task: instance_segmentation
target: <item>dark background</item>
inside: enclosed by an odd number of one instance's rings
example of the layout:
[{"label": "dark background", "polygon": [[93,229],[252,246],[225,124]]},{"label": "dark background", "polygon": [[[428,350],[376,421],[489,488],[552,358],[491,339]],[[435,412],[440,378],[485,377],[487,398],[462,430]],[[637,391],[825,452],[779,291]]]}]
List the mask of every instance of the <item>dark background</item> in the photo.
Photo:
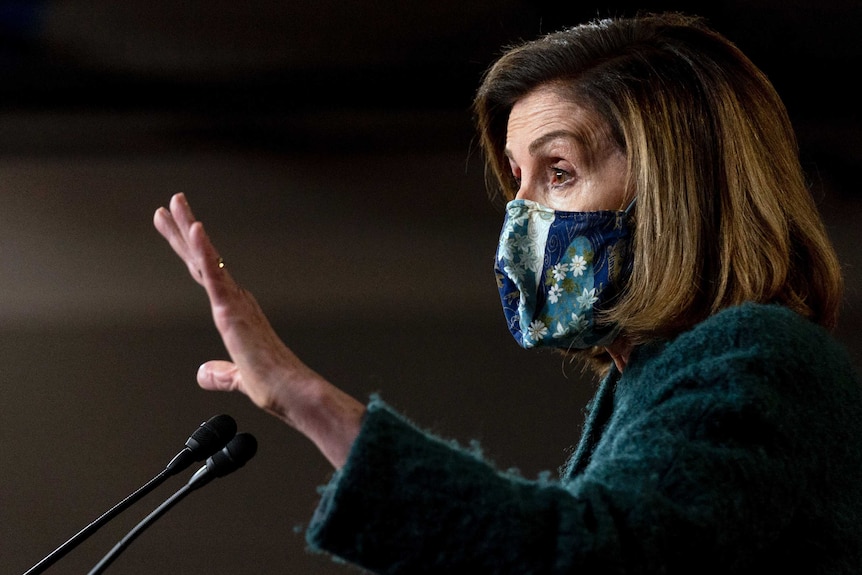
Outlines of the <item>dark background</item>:
[{"label": "dark background", "polygon": [[[705,15],[767,72],[783,95],[799,133],[802,159],[848,277],[846,307],[837,333],[858,363],[862,352],[859,230],[862,160],[858,81],[862,56],[862,4],[857,0],[658,2],[395,1],[353,2],[101,1],[0,2],[0,527],[0,573],[22,573],[96,517],[161,471],[202,420],[227,412],[260,441],[258,455],[244,468],[193,493],[137,539],[108,571],[119,573],[347,573],[353,570],[307,552],[302,534],[331,468],[306,440],[238,395],[204,393],[193,380],[202,361],[225,356],[202,291],[151,226],[152,213],[176,192],[185,192],[239,281],[255,293],[281,336],[312,366],[360,399],[376,392],[422,426],[465,443],[477,438],[498,467],[518,467],[527,478],[562,464],[575,440],[593,383],[556,354],[520,351],[504,328],[491,269],[502,213],[485,198],[480,157],[474,146],[469,105],[481,73],[505,44],[599,16],[631,14],[635,9],[673,8]],[[137,522],[183,484],[198,464],[128,510],[47,572],[84,574]]]}]

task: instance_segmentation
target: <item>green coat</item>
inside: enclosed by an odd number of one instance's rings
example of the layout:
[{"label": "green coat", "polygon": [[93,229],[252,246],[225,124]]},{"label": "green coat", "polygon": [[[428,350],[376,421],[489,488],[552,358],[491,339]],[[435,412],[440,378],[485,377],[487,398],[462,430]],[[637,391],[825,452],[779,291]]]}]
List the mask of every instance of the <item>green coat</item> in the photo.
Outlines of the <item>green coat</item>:
[{"label": "green coat", "polygon": [[492,469],[479,455],[425,433],[377,399],[373,398],[348,462],[324,489],[322,499],[306,534],[311,547],[379,573],[648,574],[759,573],[862,574],[862,386],[848,355],[826,331],[783,307],[747,304],[722,311],[670,342],[635,349],[622,376],[615,370],[602,382],[591,404],[581,440],[559,481],[542,479],[533,481]]}]

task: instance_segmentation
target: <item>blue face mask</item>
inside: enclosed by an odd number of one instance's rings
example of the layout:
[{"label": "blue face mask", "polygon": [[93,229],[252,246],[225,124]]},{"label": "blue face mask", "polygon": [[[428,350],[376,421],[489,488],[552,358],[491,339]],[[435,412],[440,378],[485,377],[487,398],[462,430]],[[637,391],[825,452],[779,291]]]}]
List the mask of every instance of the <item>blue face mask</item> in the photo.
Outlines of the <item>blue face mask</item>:
[{"label": "blue face mask", "polygon": [[596,326],[596,311],[604,308],[616,297],[631,273],[631,253],[628,248],[631,231],[630,214],[634,201],[623,211],[570,212],[556,211],[529,200],[513,200],[507,204],[504,223],[495,260],[495,273],[505,316],[510,331],[520,345],[525,348],[543,346],[570,349],[583,349],[611,344],[618,332],[615,326]]}]

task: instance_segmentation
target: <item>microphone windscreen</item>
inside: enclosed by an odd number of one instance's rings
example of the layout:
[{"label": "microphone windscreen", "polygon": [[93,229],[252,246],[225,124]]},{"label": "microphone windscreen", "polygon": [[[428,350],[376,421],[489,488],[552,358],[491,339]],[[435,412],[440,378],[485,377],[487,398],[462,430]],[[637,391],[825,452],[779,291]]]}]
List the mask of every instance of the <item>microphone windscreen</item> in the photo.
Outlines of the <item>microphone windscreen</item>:
[{"label": "microphone windscreen", "polygon": [[193,453],[197,461],[202,461],[220,449],[235,435],[237,428],[236,421],[230,416],[225,414],[221,414],[213,417],[201,424],[189,438],[185,444]]},{"label": "microphone windscreen", "polygon": [[239,433],[234,436],[223,449],[213,454],[207,461],[206,467],[209,472],[216,477],[221,477],[241,467],[256,454],[257,448],[257,442],[254,436],[248,433]]}]

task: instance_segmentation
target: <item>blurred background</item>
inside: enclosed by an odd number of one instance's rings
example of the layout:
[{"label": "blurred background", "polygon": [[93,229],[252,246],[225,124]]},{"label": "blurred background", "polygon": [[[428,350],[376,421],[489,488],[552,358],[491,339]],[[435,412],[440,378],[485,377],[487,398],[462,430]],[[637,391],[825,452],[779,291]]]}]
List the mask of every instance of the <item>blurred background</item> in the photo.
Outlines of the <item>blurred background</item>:
[{"label": "blurred background", "polygon": [[[556,354],[520,351],[505,329],[490,268],[503,214],[485,197],[481,160],[473,140],[469,105],[481,74],[504,45],[600,16],[633,14],[637,9],[675,9],[704,15],[766,71],[786,100],[817,201],[847,271],[847,298],[838,336],[860,364],[862,313],[860,234],[862,149],[856,80],[862,64],[862,4],[857,0],[719,0],[708,3],[679,2],[375,1],[30,1],[0,2],[0,526],[0,572],[21,574],[98,516],[163,470],[201,421],[226,412],[259,440],[258,454],[244,468],[191,494],[140,536],[108,570],[119,573],[338,574],[353,570],[306,551],[303,533],[331,468],[307,441],[238,395],[206,393],[195,386],[195,370],[204,360],[225,357],[203,293],[152,226],[152,213],[175,193],[185,192],[240,283],[255,293],[281,336],[310,365],[361,399],[376,392],[419,425],[464,443],[476,438],[499,468],[517,467],[528,478],[561,465],[579,434],[583,406],[595,384]],[[47,572],[86,573],[130,528],[187,481],[197,464],[124,512]]]}]

